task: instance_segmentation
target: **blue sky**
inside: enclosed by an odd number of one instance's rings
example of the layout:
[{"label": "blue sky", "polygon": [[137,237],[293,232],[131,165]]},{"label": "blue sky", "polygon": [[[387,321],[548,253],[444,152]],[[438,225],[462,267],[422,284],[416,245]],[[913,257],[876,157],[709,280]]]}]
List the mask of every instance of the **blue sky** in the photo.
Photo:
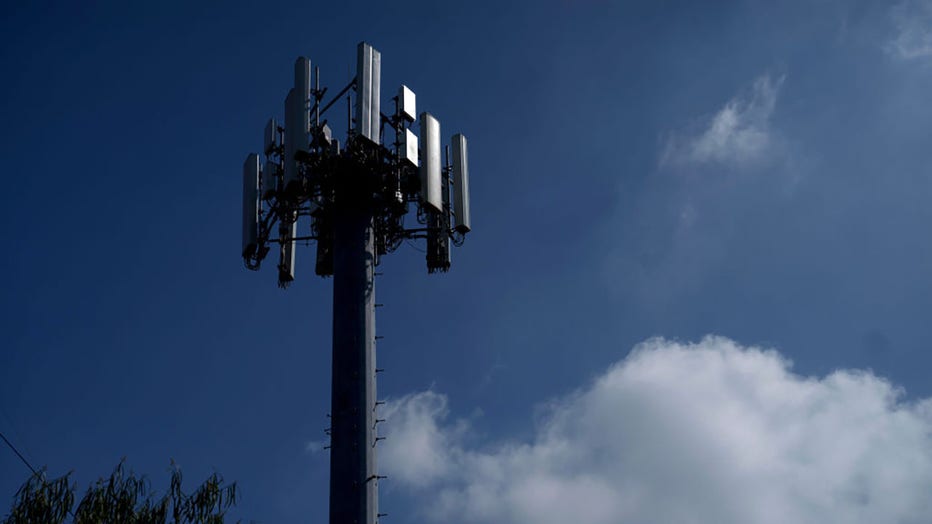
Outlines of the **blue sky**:
[{"label": "blue sky", "polygon": [[[235,516],[265,522],[324,522],[327,514],[327,455],[319,450],[329,404],[331,282],[313,276],[312,249],[298,250],[297,282],[285,292],[276,288],[274,271],[248,272],[239,257],[241,166],[246,153],[259,150],[266,118],[280,116],[296,55],[307,55],[333,91],[351,78],[357,41],[366,40],[382,52],[383,94],[405,82],[418,94],[418,108],[438,115],[445,137],[461,131],[470,139],[473,231],[446,275],[426,275],[423,254],[407,246],[383,261],[378,287],[380,395],[392,399],[381,505],[393,521],[549,522],[528,509],[562,492],[575,501],[622,501],[590,512],[589,522],[664,521],[770,522],[721,494],[754,485],[744,498],[806,523],[840,511],[888,522],[917,522],[932,511],[910,492],[932,487],[930,347],[932,298],[932,146],[932,3],[835,1],[627,2],[567,1],[530,3],[215,4],[36,3],[9,7],[0,25],[5,186],[0,196],[3,235],[0,367],[0,428],[32,462],[57,475],[73,470],[80,485],[108,472],[122,456],[161,487],[173,457],[193,484],[216,469],[243,490]],[[0,492],[9,499],[28,473],[11,452],[0,452]],[[519,486],[540,478],[555,480],[539,490],[469,499],[504,478]],[[597,450],[594,434],[613,435],[626,444],[585,460],[551,453],[551,449]],[[786,451],[736,473],[722,465],[747,464],[737,451],[756,447]],[[618,464],[608,470],[667,471],[684,485],[606,473],[598,464]],[[801,499],[791,487],[802,479],[833,489],[822,500]],[[851,439],[850,453],[821,463],[837,443],[824,435]],[[649,513],[664,502],[675,493],[684,513]],[[771,427],[797,427],[799,436],[771,443]],[[896,462],[902,454],[916,467],[892,472],[870,465]],[[876,433],[858,433],[858,420],[881,421]],[[671,449],[697,450],[670,466]],[[713,467],[688,458],[719,456]],[[480,464],[502,468],[493,479]],[[795,474],[776,475],[790,461]]]}]

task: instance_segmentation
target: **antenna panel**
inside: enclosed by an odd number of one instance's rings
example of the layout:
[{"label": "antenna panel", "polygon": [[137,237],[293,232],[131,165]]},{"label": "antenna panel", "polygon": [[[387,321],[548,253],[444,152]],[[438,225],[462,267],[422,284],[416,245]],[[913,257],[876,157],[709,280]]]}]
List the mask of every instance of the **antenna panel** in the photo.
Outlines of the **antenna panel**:
[{"label": "antenna panel", "polygon": [[467,141],[464,135],[456,134],[451,138],[453,155],[452,164],[454,188],[454,209],[455,221],[454,228],[459,232],[465,234],[471,230],[470,219],[468,177],[468,160]]},{"label": "antenna panel", "polygon": [[296,178],[296,173],[297,169],[294,157],[296,150],[296,129],[298,124],[296,116],[293,109],[295,96],[295,89],[290,89],[285,100],[285,117],[284,156],[283,160],[284,170],[284,187],[287,187],[289,183]]},{"label": "antenna panel", "polygon": [[302,108],[301,100],[296,89],[291,89],[286,97],[285,104],[285,129],[284,152],[284,180],[283,191],[288,188],[289,184],[298,179],[298,171],[295,156],[296,152],[306,150],[309,142],[307,129],[304,125],[306,114],[306,108]]},{"label": "antenna panel", "polygon": [[[301,151],[307,151],[310,140],[310,112],[309,108],[310,86],[310,61],[305,57],[299,57],[295,63],[295,69],[294,88],[290,90],[285,103],[286,120],[285,131],[285,151],[283,185],[282,189],[287,191],[290,185],[298,180],[299,174],[297,162],[294,156]],[[283,262],[283,266],[288,266],[292,279],[294,258],[293,246],[289,245],[285,248],[291,256],[283,255],[283,260],[290,259],[289,263]],[[293,226],[291,237],[295,236],[297,226]]]},{"label": "antenna panel", "polygon": [[364,42],[360,42],[357,49],[356,100],[356,112],[355,117],[357,134],[369,140],[374,143],[379,144],[380,140],[381,115],[380,110],[380,52],[376,50],[370,45]]},{"label": "antenna panel", "polygon": [[405,129],[404,139],[403,140],[402,159],[415,167],[419,166],[418,159],[418,136],[409,129]]},{"label": "antenna panel", "polygon": [[260,178],[259,155],[252,153],[246,157],[243,168],[243,218],[242,241],[242,257],[249,259],[255,252],[257,247],[259,215],[259,184]]},{"label": "antenna panel", "polygon": [[420,131],[423,142],[420,151],[420,167],[419,171],[421,187],[421,203],[438,212],[443,211],[442,201],[440,134],[440,125],[438,120],[429,113],[425,112],[420,114]]},{"label": "antenna panel", "polygon": [[417,117],[416,106],[416,98],[414,93],[411,89],[404,85],[402,85],[399,90],[398,97],[398,105],[401,115],[410,122],[415,121]]},{"label": "antenna panel", "polygon": [[261,187],[263,199],[270,197],[277,189],[277,181],[280,170],[279,165],[275,162],[268,160],[265,164],[264,168],[262,171],[262,187]]},{"label": "antenna panel", "polygon": [[[298,123],[300,133],[307,137],[310,127],[310,75],[311,67],[310,60],[305,57],[300,57],[296,60],[295,67],[295,82],[294,86],[296,93],[297,101],[296,114],[300,115]],[[306,149],[308,140],[306,137],[303,144],[299,149]]]},{"label": "antenna panel", "polygon": [[311,67],[310,60],[305,57],[297,57],[295,64],[295,81],[294,86],[299,95],[302,95],[306,102],[310,95],[310,73]]},{"label": "antenna panel", "polygon": [[270,118],[266,125],[264,133],[264,153],[268,155],[272,154],[279,145],[279,136],[277,128],[277,124],[274,118]]}]

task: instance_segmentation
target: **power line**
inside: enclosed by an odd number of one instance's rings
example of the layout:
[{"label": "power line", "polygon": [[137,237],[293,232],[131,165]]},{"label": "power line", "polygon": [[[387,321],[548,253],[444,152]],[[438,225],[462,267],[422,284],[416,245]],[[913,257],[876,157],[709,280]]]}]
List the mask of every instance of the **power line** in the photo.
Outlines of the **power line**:
[{"label": "power line", "polygon": [[[28,461],[6,437],[1,431],[0,433],[0,437],[8,446],[20,459],[43,484],[44,485],[48,485],[46,479],[37,472],[37,471]],[[70,506],[67,509],[68,514],[73,518],[76,516]]]},{"label": "power line", "polygon": [[0,433],[0,437],[9,447],[20,459],[32,472],[33,474],[37,476],[39,475],[37,471],[17,449],[5,436],[1,431]]}]

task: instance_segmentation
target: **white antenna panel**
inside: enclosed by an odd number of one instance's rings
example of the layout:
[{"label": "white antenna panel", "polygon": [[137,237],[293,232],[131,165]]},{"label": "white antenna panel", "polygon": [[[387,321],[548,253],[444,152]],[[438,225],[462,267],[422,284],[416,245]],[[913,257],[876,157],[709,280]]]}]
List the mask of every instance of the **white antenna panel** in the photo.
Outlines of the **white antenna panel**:
[{"label": "white antenna panel", "polygon": [[429,113],[425,112],[420,115],[420,130],[422,141],[420,152],[420,167],[419,171],[421,186],[421,200],[423,204],[430,207],[439,212],[443,211],[442,190],[441,164],[440,129],[439,121]]},{"label": "white antenna panel", "polygon": [[405,129],[402,155],[402,159],[415,167],[419,166],[418,159],[418,136],[409,129]]},{"label": "white antenna panel", "polygon": [[454,206],[455,222],[454,226],[457,231],[465,234],[471,230],[470,223],[468,176],[468,158],[467,141],[464,135],[458,133],[452,137],[452,167],[454,183]]},{"label": "white antenna panel", "polygon": [[242,242],[242,256],[247,259],[255,252],[258,238],[259,182],[260,178],[259,155],[251,152],[246,158],[243,168],[243,219]]},{"label": "white antenna panel", "polygon": [[[306,136],[310,128],[310,75],[311,67],[310,60],[305,57],[300,57],[296,60],[295,67],[295,82],[294,86],[296,93],[298,106],[295,108],[296,114],[300,114],[300,119],[298,125],[303,129],[302,133]],[[306,149],[307,144],[305,139],[305,144],[298,149]]]},{"label": "white antenna panel", "polygon": [[295,93],[294,89],[290,89],[285,100],[285,111],[284,156],[283,160],[284,168],[284,187],[288,186],[289,182],[296,178],[296,163],[294,159],[295,152],[297,120],[293,107],[294,105]]},{"label": "white antenna panel", "polygon": [[264,133],[264,153],[269,156],[279,145],[279,136],[277,128],[277,124],[274,118],[270,118],[266,125]]},{"label": "white antenna panel", "polygon": [[376,50],[370,45],[364,42],[359,42],[357,50],[356,99],[356,111],[355,117],[357,134],[366,138],[374,143],[379,144],[380,140],[381,115],[380,110],[380,52]]},{"label": "white antenna panel", "polygon": [[411,89],[404,85],[402,85],[398,94],[398,105],[401,115],[410,122],[412,122],[417,119],[416,102],[416,98],[414,93]]},{"label": "white antenna panel", "polygon": [[297,164],[295,160],[296,151],[306,150],[308,145],[308,136],[307,129],[302,130],[306,109],[302,109],[299,96],[295,89],[290,89],[285,101],[284,172],[284,184],[282,189],[287,189],[290,183],[298,179]]}]

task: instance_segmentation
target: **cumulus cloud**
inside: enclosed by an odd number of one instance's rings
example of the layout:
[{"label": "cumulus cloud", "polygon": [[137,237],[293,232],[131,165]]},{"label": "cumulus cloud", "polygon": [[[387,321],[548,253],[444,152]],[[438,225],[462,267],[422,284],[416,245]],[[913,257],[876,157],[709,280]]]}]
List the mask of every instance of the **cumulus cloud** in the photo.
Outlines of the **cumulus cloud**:
[{"label": "cumulus cloud", "polygon": [[661,166],[712,164],[746,167],[766,160],[772,156],[774,143],[770,120],[775,108],[777,97],[785,77],[772,78],[767,74],[756,79],[749,93],[741,94],[733,98],[695,133],[672,134],[667,140],[660,159]]},{"label": "cumulus cloud", "polygon": [[932,401],[904,402],[901,391],[868,371],[842,370],[820,378],[794,375],[790,362],[774,351],[742,346],[726,338],[709,337],[691,345],[656,338],[645,342],[587,386],[570,395],[549,402],[532,440],[477,446],[471,422],[451,421],[446,396],[429,390],[390,402],[387,412],[388,441],[381,453],[382,469],[397,484],[416,496],[426,521],[445,522],[534,524],[701,523],[929,523],[932,511]]},{"label": "cumulus cloud", "polygon": [[895,34],[886,46],[886,51],[894,57],[907,60],[927,58],[932,57],[932,0],[906,0],[893,7],[891,14],[895,29]]}]

